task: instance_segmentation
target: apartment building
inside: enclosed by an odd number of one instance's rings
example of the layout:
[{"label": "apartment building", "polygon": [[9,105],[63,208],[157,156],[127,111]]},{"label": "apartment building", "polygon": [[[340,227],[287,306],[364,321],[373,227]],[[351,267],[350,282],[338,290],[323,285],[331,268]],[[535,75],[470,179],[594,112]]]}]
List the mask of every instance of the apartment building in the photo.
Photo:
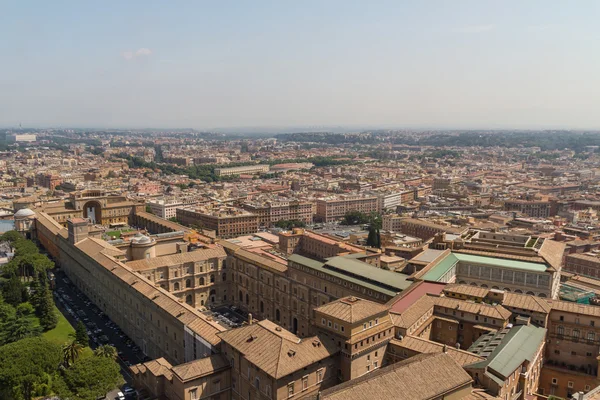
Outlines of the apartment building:
[{"label": "apartment building", "polygon": [[294,200],[288,201],[271,201],[246,203],[242,204],[242,208],[258,216],[259,226],[264,227],[271,227],[277,222],[283,220],[298,220],[308,224],[312,223],[313,217],[313,203]]},{"label": "apartment building", "polygon": [[[363,248],[310,231],[300,228],[296,228],[289,232],[285,231],[278,234],[279,240],[279,250],[284,253],[290,255],[296,253],[319,259],[325,259],[344,254],[366,253]],[[377,257],[374,253],[373,257]],[[377,260],[373,263],[377,264]]]},{"label": "apartment building", "polygon": [[150,209],[153,214],[161,218],[168,219],[176,217],[176,209],[179,207],[183,207],[195,204],[198,202],[196,199],[190,198],[183,198],[179,199],[173,198],[166,199],[157,199],[147,200],[146,204]]},{"label": "apartment building", "polygon": [[556,202],[547,201],[521,200],[505,200],[503,209],[506,211],[516,211],[534,218],[548,218],[557,214]]},{"label": "apartment building", "polygon": [[214,172],[218,176],[227,176],[245,174],[253,174],[264,173],[269,172],[271,166],[267,165],[258,164],[260,165],[254,165],[234,167],[224,168],[215,168]]},{"label": "apartment building", "polygon": [[342,196],[333,198],[321,199],[316,200],[316,213],[315,218],[320,221],[325,222],[330,222],[339,220],[343,218],[345,214],[351,211],[358,211],[367,214],[378,211],[378,200],[377,196]]},{"label": "apartment building", "polygon": [[203,206],[176,208],[176,214],[177,220],[184,225],[205,229],[214,230],[217,236],[223,238],[227,238],[256,233],[259,228],[259,219],[258,215],[239,208],[215,204],[210,204]]},{"label": "apartment building", "polygon": [[47,188],[51,190],[55,190],[57,186],[59,186],[62,182],[62,178],[57,175],[49,173],[40,173],[36,175],[35,180],[36,184],[42,187]]},{"label": "apartment building", "polygon": [[217,306],[228,302],[227,272],[225,261],[227,255],[221,246],[207,249],[200,249],[195,251],[150,258],[127,262],[126,265],[134,271],[142,275],[149,281],[168,291],[189,305],[195,308],[206,306]]},{"label": "apartment building", "polygon": [[600,253],[596,252],[591,252],[587,253],[579,253],[567,254],[565,257],[565,261],[564,270],[580,275],[600,279]]},{"label": "apartment building", "polygon": [[457,235],[460,235],[469,230],[465,227],[456,227],[449,225],[438,224],[427,220],[423,220],[412,218],[393,218],[388,223],[391,227],[399,229],[389,229],[396,231],[425,240],[429,240],[439,233],[445,233]]}]

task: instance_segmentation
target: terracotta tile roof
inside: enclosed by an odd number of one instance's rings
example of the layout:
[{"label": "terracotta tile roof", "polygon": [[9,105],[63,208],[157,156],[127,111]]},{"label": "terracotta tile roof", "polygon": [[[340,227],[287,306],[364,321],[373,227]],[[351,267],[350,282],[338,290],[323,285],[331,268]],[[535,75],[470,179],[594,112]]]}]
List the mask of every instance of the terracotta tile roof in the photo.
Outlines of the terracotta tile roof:
[{"label": "terracotta tile roof", "polygon": [[532,295],[520,294],[510,292],[506,292],[503,299],[502,304],[503,306],[516,308],[542,313],[549,313],[551,308],[550,304],[544,299]]},{"label": "terracotta tile roof", "polygon": [[448,308],[453,310],[462,311],[502,320],[508,320],[512,314],[509,310],[500,305],[491,305],[483,303],[475,303],[463,300],[460,300],[447,297],[433,297],[432,299],[436,306]]},{"label": "terracotta tile roof", "polygon": [[356,379],[341,384],[321,392],[321,400],[363,400],[386,399],[405,400],[442,398],[446,394],[468,385],[472,382],[471,378],[447,353],[419,354],[408,359],[374,371]]},{"label": "terracotta tile roof", "polygon": [[226,329],[214,321],[209,321],[205,315],[197,311],[192,307],[182,302],[172,294],[165,290],[156,286],[141,275],[133,271],[127,266],[105,252],[105,249],[113,247],[107,243],[97,239],[87,238],[77,243],[76,247],[93,259],[105,268],[109,270],[117,277],[128,284],[132,288],[148,298],[158,306],[178,320],[213,346],[217,346],[220,342],[220,338],[216,334]]},{"label": "terracotta tile roof", "polygon": [[547,301],[551,307],[551,311],[559,311],[573,313],[583,315],[596,316],[600,316],[600,307],[596,306],[588,305],[565,301],[548,299]]},{"label": "terracotta tile roof", "polygon": [[302,339],[266,319],[257,323],[217,334],[221,340],[227,343],[241,353],[247,360],[272,377],[276,379],[282,378],[311,364],[336,354],[339,350],[331,340],[322,340],[317,336]]},{"label": "terracotta tile roof", "polygon": [[469,285],[461,284],[448,284],[444,289],[444,293],[454,293],[462,295],[475,297],[480,298],[484,298],[489,293],[489,289]]},{"label": "terracotta tile roof", "polygon": [[148,371],[154,376],[165,376],[169,381],[172,377],[171,364],[165,359],[163,357],[143,363],[137,364],[136,366],[140,372],[144,372]]},{"label": "terracotta tile roof", "polygon": [[390,313],[394,326],[407,329],[412,326],[418,321],[430,310],[434,307],[433,297],[426,295],[424,295],[407,308],[400,314],[394,313]]},{"label": "terracotta tile roof", "polygon": [[[439,353],[444,351],[444,345],[439,343],[415,336],[407,336],[400,340],[392,339],[389,344],[400,348],[407,349],[420,353]],[[450,346],[446,346],[446,352],[461,366],[484,360],[484,357],[479,356],[468,351],[454,348]]]},{"label": "terracotta tile roof", "polygon": [[179,265],[189,262],[193,262],[204,261],[215,258],[226,258],[225,250],[222,247],[218,246],[213,248],[195,250],[190,252],[174,254],[170,255],[140,260],[127,262],[126,265],[136,271]]},{"label": "terracotta tile roof", "polygon": [[198,378],[215,372],[216,371],[229,367],[229,363],[221,354],[217,354],[211,356],[199,359],[172,367],[172,372],[180,378],[183,382]]},{"label": "terracotta tile roof", "polygon": [[370,318],[377,315],[387,312],[388,308],[387,306],[363,299],[351,296],[348,296],[323,305],[314,309],[316,311],[349,323],[356,323]]},{"label": "terracotta tile roof", "polygon": [[37,223],[40,223],[47,229],[55,235],[61,234],[63,237],[67,237],[68,233],[66,228],[65,228],[53,218],[45,212],[38,211],[36,214]]},{"label": "terracotta tile roof", "polygon": [[558,271],[561,269],[564,252],[566,246],[565,243],[552,240],[546,239],[542,245],[538,253],[549,264],[553,270]]}]

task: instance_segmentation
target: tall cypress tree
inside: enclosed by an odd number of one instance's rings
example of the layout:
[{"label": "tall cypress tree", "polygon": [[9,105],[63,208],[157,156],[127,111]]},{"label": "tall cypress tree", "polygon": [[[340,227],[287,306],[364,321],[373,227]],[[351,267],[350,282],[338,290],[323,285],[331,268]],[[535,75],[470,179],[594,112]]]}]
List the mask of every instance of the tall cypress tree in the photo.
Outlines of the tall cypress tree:
[{"label": "tall cypress tree", "polygon": [[57,325],[58,321],[58,317],[55,311],[54,306],[54,302],[51,291],[49,290],[47,282],[40,285],[39,293],[35,297],[37,303],[36,312],[40,320],[40,324],[45,331],[52,329]]},{"label": "tall cypress tree", "polygon": [[87,333],[86,328],[82,321],[79,321],[76,326],[75,331],[75,341],[83,346],[89,346],[89,338]]}]

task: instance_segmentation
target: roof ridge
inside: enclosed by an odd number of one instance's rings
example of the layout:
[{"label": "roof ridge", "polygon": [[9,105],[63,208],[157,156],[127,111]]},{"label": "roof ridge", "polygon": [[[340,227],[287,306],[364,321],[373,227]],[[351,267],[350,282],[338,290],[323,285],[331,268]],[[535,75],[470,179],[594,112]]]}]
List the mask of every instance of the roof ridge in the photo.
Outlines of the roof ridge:
[{"label": "roof ridge", "polygon": [[[279,353],[278,351],[279,356],[277,360],[274,376],[277,379],[279,379],[279,370],[283,353],[283,339],[282,337],[278,335],[273,335],[276,336],[278,339],[279,337]],[[263,327],[263,329],[267,329],[265,328]]]}]

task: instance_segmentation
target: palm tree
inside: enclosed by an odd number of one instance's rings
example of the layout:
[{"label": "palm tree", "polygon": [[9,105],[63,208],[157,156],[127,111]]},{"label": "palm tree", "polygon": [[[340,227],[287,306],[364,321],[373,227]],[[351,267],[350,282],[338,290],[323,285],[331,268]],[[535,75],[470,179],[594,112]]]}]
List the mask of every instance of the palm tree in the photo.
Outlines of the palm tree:
[{"label": "palm tree", "polygon": [[94,355],[99,357],[103,357],[107,358],[116,359],[117,355],[117,352],[115,347],[108,345],[100,345],[99,347],[94,350]]},{"label": "palm tree", "polygon": [[73,342],[67,343],[63,346],[63,362],[66,368],[67,367],[74,363],[79,356],[83,350],[83,346],[75,340],[71,341]]}]

